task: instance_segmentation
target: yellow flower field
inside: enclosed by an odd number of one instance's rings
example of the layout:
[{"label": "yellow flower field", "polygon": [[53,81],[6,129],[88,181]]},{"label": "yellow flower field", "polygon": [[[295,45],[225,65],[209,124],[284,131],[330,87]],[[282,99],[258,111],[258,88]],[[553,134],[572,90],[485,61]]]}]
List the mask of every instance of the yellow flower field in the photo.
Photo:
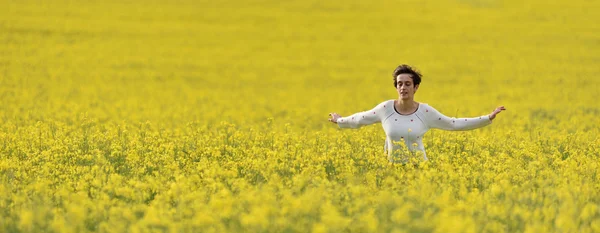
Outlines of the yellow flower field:
[{"label": "yellow flower field", "polygon": [[[600,232],[600,30],[599,1],[516,1],[476,0],[398,1],[191,1],[187,0],[165,1],[22,1],[0,0],[0,232]],[[487,114],[502,104],[508,108],[489,126],[472,131],[456,132],[432,130],[423,138],[429,159],[404,165],[389,164],[383,151],[385,135],[380,125],[343,130],[326,120],[330,111],[347,115],[370,109],[382,101],[398,97],[392,83],[392,71],[400,64],[414,65],[424,76],[415,101],[429,104],[450,117],[471,117]]]}]

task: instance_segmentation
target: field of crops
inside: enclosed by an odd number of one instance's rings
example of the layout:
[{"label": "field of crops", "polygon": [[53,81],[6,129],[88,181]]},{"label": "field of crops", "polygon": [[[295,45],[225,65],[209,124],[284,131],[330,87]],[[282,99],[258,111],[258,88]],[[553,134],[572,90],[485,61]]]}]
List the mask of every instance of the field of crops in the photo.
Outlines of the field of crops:
[{"label": "field of crops", "polygon": [[[261,0],[239,1],[26,1],[0,0],[0,229],[4,232],[600,232],[600,15],[600,1],[521,1],[511,0],[365,1]],[[431,105],[452,118],[486,115],[502,104],[508,108],[489,126],[477,130],[456,132],[432,130],[423,137],[429,160],[403,165],[389,164],[383,151],[385,135],[380,124],[344,130],[327,121],[330,111],[348,115],[372,108],[382,101],[399,97],[392,85],[392,72],[400,64],[411,64],[425,75],[414,100]]]}]

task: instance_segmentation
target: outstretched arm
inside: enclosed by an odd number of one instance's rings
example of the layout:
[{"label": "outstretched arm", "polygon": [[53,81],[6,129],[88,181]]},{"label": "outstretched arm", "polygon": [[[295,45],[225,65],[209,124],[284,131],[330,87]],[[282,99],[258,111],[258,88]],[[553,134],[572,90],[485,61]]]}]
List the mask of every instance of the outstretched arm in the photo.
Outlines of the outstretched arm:
[{"label": "outstretched arm", "polygon": [[331,113],[328,115],[332,118],[329,119],[330,122],[337,123],[340,128],[359,128],[363,126],[381,122],[383,116],[385,116],[385,104],[381,103],[374,108],[370,110],[356,113],[350,116],[345,117],[341,117],[338,113]]},{"label": "outstretched arm", "polygon": [[483,127],[491,124],[496,115],[506,109],[502,106],[495,109],[491,114],[477,117],[469,118],[451,118],[446,116],[430,106],[426,113],[426,118],[430,127],[432,128],[436,128],[455,131],[460,130],[469,130]]}]

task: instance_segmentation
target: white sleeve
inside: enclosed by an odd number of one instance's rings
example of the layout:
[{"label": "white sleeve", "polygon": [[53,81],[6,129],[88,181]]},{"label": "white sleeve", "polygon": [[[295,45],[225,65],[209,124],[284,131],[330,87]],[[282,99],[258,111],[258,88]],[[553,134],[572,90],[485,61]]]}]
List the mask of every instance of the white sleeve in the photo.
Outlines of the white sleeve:
[{"label": "white sleeve", "polygon": [[386,102],[383,102],[370,110],[356,113],[350,116],[338,118],[337,123],[340,128],[359,128],[363,126],[381,122],[385,115],[386,109],[393,106],[386,106]]},{"label": "white sleeve", "polygon": [[488,115],[470,118],[451,118],[444,115],[431,106],[427,106],[425,111],[426,119],[427,123],[430,128],[436,128],[446,130],[456,131],[461,130],[469,130],[483,127],[488,125],[492,123]]}]

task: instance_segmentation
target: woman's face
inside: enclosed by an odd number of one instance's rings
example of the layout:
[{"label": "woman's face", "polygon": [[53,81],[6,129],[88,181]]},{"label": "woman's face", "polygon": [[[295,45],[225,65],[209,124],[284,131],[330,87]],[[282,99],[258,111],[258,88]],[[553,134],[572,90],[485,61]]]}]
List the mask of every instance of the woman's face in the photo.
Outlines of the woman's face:
[{"label": "woman's face", "polygon": [[411,77],[411,74],[401,74],[397,76],[396,81],[396,88],[400,99],[405,100],[411,100],[413,99],[417,89],[418,89],[418,85],[415,86]]}]

